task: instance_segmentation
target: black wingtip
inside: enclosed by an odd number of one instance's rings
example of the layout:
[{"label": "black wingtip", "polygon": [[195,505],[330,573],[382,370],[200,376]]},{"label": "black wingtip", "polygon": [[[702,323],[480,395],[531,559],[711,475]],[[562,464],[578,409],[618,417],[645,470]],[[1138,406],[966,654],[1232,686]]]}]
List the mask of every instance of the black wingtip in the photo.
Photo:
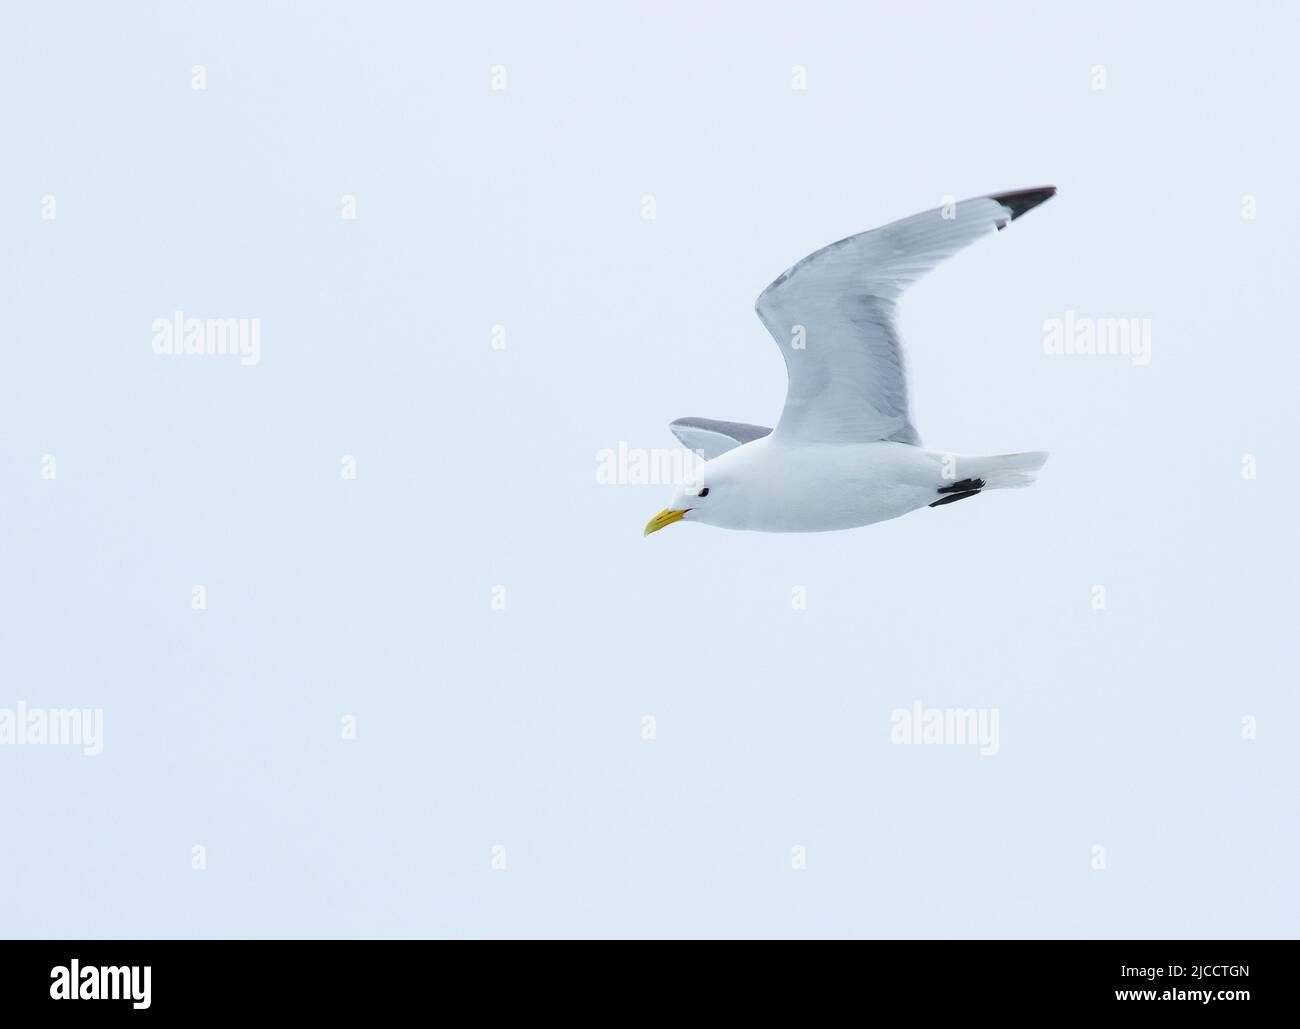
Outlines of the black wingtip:
[{"label": "black wingtip", "polygon": [[1011,220],[1016,219],[1028,211],[1038,206],[1055,195],[1058,190],[1053,186],[1046,186],[1009,192],[990,197],[1011,211]]}]

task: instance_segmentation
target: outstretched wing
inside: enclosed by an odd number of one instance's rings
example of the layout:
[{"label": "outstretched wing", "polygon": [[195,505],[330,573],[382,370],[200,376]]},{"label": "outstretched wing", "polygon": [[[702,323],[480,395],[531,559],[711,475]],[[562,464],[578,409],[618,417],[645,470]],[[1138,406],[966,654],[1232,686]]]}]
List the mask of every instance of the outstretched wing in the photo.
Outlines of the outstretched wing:
[{"label": "outstretched wing", "polygon": [[688,449],[702,453],[704,458],[709,460],[738,446],[769,435],[773,430],[767,427],[709,419],[688,417],[679,419],[669,424],[671,431]]},{"label": "outstretched wing", "polygon": [[889,440],[918,445],[921,440],[911,420],[905,359],[897,325],[897,300],[906,289],[947,258],[1053,196],[1056,187],[1044,187],[977,198],[912,216],[834,243],[801,260],[767,287],[756,301],[757,314],[778,345],[786,362],[789,381],[786,401],[775,436],[805,442],[858,442]]}]

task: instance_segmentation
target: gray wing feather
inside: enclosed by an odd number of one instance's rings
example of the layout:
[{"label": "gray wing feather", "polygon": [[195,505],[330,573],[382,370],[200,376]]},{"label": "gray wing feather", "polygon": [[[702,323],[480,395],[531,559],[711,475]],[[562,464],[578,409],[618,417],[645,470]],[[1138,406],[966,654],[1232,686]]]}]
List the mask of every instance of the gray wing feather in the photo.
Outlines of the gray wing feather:
[{"label": "gray wing feather", "polygon": [[768,427],[712,419],[687,417],[678,419],[669,424],[671,431],[688,449],[701,452],[705,459],[709,460],[738,446],[769,435],[773,430]]},{"label": "gray wing feather", "polygon": [[775,434],[803,442],[858,442],[890,439],[919,446],[920,437],[912,422],[905,355],[897,326],[897,301],[904,291],[936,266],[979,238],[993,233],[1055,193],[1052,187],[977,198],[920,214],[836,242],[803,259],[772,283],[758,298],[755,311],[781,350],[789,376],[787,399]]}]

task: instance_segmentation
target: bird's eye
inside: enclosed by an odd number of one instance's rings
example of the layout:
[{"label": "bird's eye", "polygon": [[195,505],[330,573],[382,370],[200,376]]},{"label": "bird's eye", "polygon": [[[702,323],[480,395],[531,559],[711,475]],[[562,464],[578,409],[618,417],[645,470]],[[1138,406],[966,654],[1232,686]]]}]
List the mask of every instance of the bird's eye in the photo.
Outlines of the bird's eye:
[{"label": "bird's eye", "polygon": [[704,487],[699,490],[698,495],[701,498],[707,497],[709,493],[709,487]]}]

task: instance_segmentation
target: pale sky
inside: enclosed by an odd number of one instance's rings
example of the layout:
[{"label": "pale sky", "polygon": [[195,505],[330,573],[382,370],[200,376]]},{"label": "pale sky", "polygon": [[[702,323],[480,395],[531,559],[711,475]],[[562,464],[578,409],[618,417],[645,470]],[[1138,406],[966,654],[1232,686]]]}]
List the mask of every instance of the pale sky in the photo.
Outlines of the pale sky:
[{"label": "pale sky", "polygon": [[[1296,144],[1285,105],[1300,89],[1294,4],[1089,4],[1071,12],[1036,4],[467,4],[9,4],[0,18],[0,275],[7,374],[0,378],[0,708],[99,710],[103,753],[68,745],[0,745],[2,931],[49,937],[219,936],[1295,936],[1299,930],[1294,536]],[[1051,183],[1059,196],[937,271],[902,301],[918,428],[927,445],[969,454],[1051,450],[1039,482],[846,533],[780,536],[681,526],[641,537],[672,488],[598,481],[599,452],[672,447],[667,422],[685,414],[773,425],[784,397],[784,366],[751,306],[773,277],[820,245],[956,198]],[[153,324],[184,316],[257,321],[261,357],[153,353]],[[1045,324],[1066,319],[1135,318],[1150,325],[1150,359],[1044,352]],[[916,706],[996,715],[998,746],[895,744],[893,713]]]}]

